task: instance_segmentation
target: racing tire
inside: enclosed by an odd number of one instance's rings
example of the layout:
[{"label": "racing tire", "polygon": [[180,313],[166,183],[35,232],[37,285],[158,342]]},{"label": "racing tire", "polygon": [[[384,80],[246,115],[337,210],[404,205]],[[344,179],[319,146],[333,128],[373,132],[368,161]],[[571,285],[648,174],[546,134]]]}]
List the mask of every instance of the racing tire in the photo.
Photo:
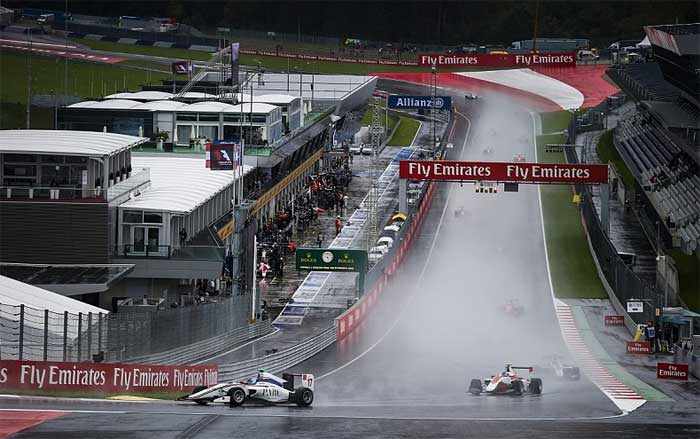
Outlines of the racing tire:
[{"label": "racing tire", "polygon": [[239,387],[235,387],[228,390],[227,395],[229,398],[229,407],[237,407],[241,405],[245,402],[246,396],[245,391]]},{"label": "racing tire", "polygon": [[523,385],[521,381],[517,381],[517,380],[513,382],[512,386],[514,390],[513,394],[519,396],[523,394]]},{"label": "racing tire", "polygon": [[299,387],[294,393],[294,399],[296,403],[299,407],[306,407],[310,406],[313,402],[314,398],[314,394],[312,390],[308,388],[304,387]]},{"label": "racing tire", "polygon": [[532,394],[534,394],[538,395],[542,393],[542,380],[539,378],[532,378],[530,382],[529,389]]},{"label": "racing tire", "polygon": [[482,385],[480,380],[478,379],[472,379],[469,386],[469,393],[470,393],[475,396],[479,396],[481,394],[482,390]]}]

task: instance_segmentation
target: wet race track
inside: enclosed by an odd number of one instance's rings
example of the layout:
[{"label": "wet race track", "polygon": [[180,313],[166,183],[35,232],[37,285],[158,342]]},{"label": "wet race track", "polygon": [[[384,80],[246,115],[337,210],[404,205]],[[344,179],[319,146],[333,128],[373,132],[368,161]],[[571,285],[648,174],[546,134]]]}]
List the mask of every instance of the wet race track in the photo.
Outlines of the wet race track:
[{"label": "wet race track", "polygon": [[[189,403],[142,403],[66,400],[0,399],[3,409],[66,410],[64,415],[19,433],[16,437],[182,438],[237,437],[359,438],[538,437],[697,437],[696,419],[666,424],[663,417],[643,409],[623,418],[620,411],[596,386],[584,378],[577,382],[564,382],[545,374],[542,396],[473,396],[465,392],[470,378],[484,378],[501,371],[506,362],[527,366],[543,364],[543,356],[567,353],[555,315],[546,259],[537,185],[521,185],[518,193],[477,194],[473,185],[448,183],[440,185],[425,223],[399,278],[383,294],[380,307],[353,335],[293,369],[316,374],[316,399],[312,408],[251,406],[237,409],[219,406],[200,407]],[[448,160],[512,161],[515,153],[523,153],[528,161],[535,161],[533,119],[529,112],[494,94],[485,97],[477,112],[458,95],[454,96],[459,114]],[[510,299],[517,299],[525,311],[519,317],[507,315],[501,307]],[[463,206],[466,213],[456,218],[453,210]]]}]

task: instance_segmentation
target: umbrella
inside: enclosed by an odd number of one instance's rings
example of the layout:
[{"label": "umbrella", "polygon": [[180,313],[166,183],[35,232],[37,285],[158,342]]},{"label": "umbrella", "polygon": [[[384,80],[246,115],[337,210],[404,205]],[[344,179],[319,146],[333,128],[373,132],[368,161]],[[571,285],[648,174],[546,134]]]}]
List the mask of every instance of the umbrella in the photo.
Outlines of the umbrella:
[{"label": "umbrella", "polygon": [[383,230],[385,231],[394,232],[398,232],[400,229],[399,225],[393,224],[391,225],[385,226]]},{"label": "umbrella", "polygon": [[392,221],[405,221],[407,218],[408,217],[404,214],[399,212],[392,216]]}]

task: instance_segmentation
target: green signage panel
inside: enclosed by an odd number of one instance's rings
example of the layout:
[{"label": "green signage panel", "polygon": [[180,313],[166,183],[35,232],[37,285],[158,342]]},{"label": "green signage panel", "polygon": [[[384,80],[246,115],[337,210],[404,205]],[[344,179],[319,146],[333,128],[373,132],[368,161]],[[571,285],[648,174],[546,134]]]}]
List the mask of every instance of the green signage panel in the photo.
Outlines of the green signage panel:
[{"label": "green signage panel", "polygon": [[352,272],[366,272],[368,267],[367,254],[367,250],[357,249],[334,249],[312,248],[300,248],[296,250],[296,269],[299,271],[329,271]]}]

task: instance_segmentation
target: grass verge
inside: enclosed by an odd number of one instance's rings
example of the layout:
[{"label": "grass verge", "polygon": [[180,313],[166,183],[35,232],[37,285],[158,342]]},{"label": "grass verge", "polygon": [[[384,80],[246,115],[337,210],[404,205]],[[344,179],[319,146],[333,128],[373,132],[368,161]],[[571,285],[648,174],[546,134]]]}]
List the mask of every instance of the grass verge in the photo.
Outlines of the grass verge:
[{"label": "grass verge", "polygon": [[[23,103],[0,102],[0,129],[9,129],[26,128],[26,105]],[[54,115],[53,108],[48,108],[32,106],[30,109],[30,124],[32,129],[54,129]]]},{"label": "grass verge", "polygon": [[612,163],[620,175],[624,185],[627,190],[631,190],[634,186],[634,176],[615,148],[613,142],[613,130],[609,130],[601,135],[597,147],[597,154],[602,163]]},{"label": "grass verge", "polygon": [[[307,72],[345,74],[366,75],[375,72],[430,72],[429,67],[350,63],[327,61],[311,61],[285,58],[273,56],[246,55],[241,54],[240,59],[241,65],[255,66],[259,65],[265,68],[285,71],[289,69],[293,74],[295,69]],[[207,52],[196,51],[184,49],[169,48],[124,44],[111,42],[72,38],[73,42],[98,50],[121,53],[138,54],[168,58],[177,58],[202,61],[206,61],[211,58],[211,54]],[[483,70],[487,68],[473,68],[459,67],[455,68],[441,69],[441,71],[462,71]]]},{"label": "grass verge", "polygon": [[[53,90],[57,89],[59,95],[74,95],[84,97],[102,96],[103,91],[107,94],[128,90],[140,90],[140,86],[150,81],[155,82],[169,78],[168,74],[147,71],[126,66],[103,64],[71,60],[68,64],[67,85],[64,80],[65,70],[65,63],[59,59],[40,56],[32,56],[31,63],[31,83],[32,95],[53,94]],[[0,78],[9,78],[0,82],[0,101],[5,103],[9,102],[26,103],[27,99],[27,87],[26,80],[29,69],[29,59],[25,54],[3,51],[0,54]]]},{"label": "grass verge", "polygon": [[417,120],[412,118],[401,116],[400,118],[400,122],[386,145],[393,146],[410,146],[420,126],[420,122]]},{"label": "grass verge", "polygon": [[[589,250],[578,206],[572,202],[573,195],[570,185],[540,185],[544,225],[546,233],[546,243],[554,293],[557,298],[599,298],[603,299],[608,297],[599,279],[594,262]],[[538,135],[537,142],[538,162],[547,163],[565,163],[564,153],[545,153],[544,148],[546,143],[564,143],[564,135]]]},{"label": "grass verge", "polygon": [[566,110],[551,112],[542,113],[540,114],[542,126],[542,133],[553,133],[560,132],[567,129],[572,116],[570,112]]},{"label": "grass verge", "polygon": [[678,273],[679,293],[681,298],[692,312],[700,312],[700,262],[697,256],[691,255],[687,255],[678,249],[668,252],[675,262]]}]

